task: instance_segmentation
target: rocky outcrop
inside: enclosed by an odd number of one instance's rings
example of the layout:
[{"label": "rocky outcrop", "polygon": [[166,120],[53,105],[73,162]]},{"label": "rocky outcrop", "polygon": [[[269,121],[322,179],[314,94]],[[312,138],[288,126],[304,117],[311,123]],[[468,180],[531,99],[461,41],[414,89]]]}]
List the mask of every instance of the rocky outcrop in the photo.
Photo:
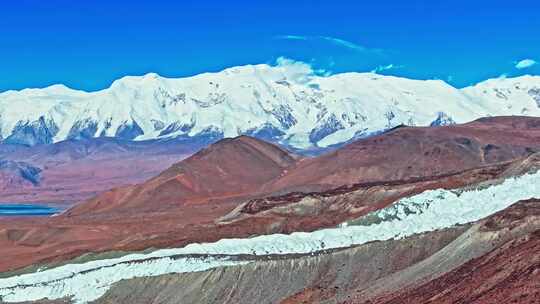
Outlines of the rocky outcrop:
[{"label": "rocky outcrop", "polygon": [[317,127],[312,130],[309,135],[309,138],[312,143],[315,144],[327,136],[345,128],[340,120],[339,121],[333,113],[320,121]]},{"label": "rocky outcrop", "polygon": [[24,188],[27,186],[38,186],[40,182],[42,169],[23,162],[19,162],[7,160],[0,160],[0,190],[3,191],[7,189],[10,189],[19,187]]},{"label": "rocky outcrop", "polygon": [[436,119],[429,125],[433,127],[436,126],[447,126],[452,125],[457,123],[449,116],[445,113],[443,112],[439,112]]},{"label": "rocky outcrop", "polygon": [[144,134],[144,132],[141,128],[136,122],[132,122],[131,124],[125,123],[119,126],[117,130],[116,129],[115,137],[128,140],[132,140],[139,136]]},{"label": "rocky outcrop", "polygon": [[79,121],[75,122],[71,128],[66,138],[67,140],[80,139],[88,139],[92,138],[96,135],[98,128],[98,123],[90,119],[85,119],[87,120]]},{"label": "rocky outcrop", "polygon": [[3,143],[10,144],[15,144],[29,146],[48,144],[53,143],[53,139],[59,130],[59,129],[55,122],[51,119],[40,116],[38,120],[32,122],[26,121],[19,121],[14,128],[10,135],[6,137]]}]

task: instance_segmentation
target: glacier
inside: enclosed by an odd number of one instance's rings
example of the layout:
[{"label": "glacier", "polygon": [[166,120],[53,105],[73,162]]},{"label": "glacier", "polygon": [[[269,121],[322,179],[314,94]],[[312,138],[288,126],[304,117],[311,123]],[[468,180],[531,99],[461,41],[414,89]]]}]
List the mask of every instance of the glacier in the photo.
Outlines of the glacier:
[{"label": "glacier", "polygon": [[302,72],[284,62],[274,66],[265,64],[240,66],[213,73],[206,73],[184,78],[166,78],[153,73],[142,76],[128,76],[114,81],[108,89],[92,92],[74,90],[62,85],[56,85],[41,89],[27,89],[0,93],[0,142],[29,145],[46,144],[71,139],[94,137],[119,137],[131,140],[143,140],[164,138],[209,136],[217,139],[249,134],[300,150],[316,147],[328,147],[404,124],[422,126],[462,123],[486,116],[515,115],[540,116],[540,76],[491,79],[463,89],[455,88],[441,80],[415,80],[372,73],[344,73],[321,77],[307,67]]},{"label": "glacier", "polygon": [[[88,303],[104,295],[111,286],[118,281],[138,277],[155,276],[164,274],[203,271],[211,268],[245,264],[255,260],[259,256],[274,254],[316,254],[324,250],[349,247],[379,240],[398,239],[420,233],[446,228],[479,220],[504,209],[520,200],[540,197],[540,171],[510,178],[489,187],[484,186],[477,189],[429,190],[413,196],[400,199],[390,206],[373,213],[380,221],[367,225],[353,225],[346,223],[335,228],[322,229],[314,232],[296,232],[288,235],[282,234],[264,235],[246,239],[225,239],[212,243],[193,243],[182,248],[164,249],[144,254],[140,253],[127,255],[119,258],[96,260],[78,264],[69,264],[36,272],[0,279],[0,299],[5,302],[15,302],[72,297],[75,303]],[[248,255],[241,258],[237,255]]]}]

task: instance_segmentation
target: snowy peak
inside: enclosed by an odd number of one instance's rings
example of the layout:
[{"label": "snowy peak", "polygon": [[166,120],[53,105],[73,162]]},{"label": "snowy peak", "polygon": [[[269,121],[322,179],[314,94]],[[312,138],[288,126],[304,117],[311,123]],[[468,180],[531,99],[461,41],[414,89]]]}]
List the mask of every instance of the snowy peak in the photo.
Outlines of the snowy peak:
[{"label": "snowy peak", "polygon": [[402,124],[424,126],[467,122],[483,116],[516,115],[540,116],[540,77],[528,76],[510,79],[494,79],[460,90],[438,80],[423,81],[368,73],[345,73],[326,77],[317,76],[307,64],[282,60],[276,65],[249,65],[229,68],[217,73],[207,73],[185,78],[167,78],[151,73],[141,76],[128,76],[114,81],[110,88],[94,92],[75,91],[59,84],[47,88],[5,92],[0,94],[0,140],[28,145],[43,144],[69,139],[107,136],[138,140],[178,137],[198,139],[232,137],[245,134],[283,144],[298,150],[329,147],[374,134]]},{"label": "snowy peak", "polygon": [[488,110],[496,112],[496,108],[503,108],[498,111],[506,111],[512,114],[538,116],[540,107],[540,77],[527,75],[514,78],[503,78],[491,79],[463,89],[463,92],[468,95],[472,99],[483,103]]}]

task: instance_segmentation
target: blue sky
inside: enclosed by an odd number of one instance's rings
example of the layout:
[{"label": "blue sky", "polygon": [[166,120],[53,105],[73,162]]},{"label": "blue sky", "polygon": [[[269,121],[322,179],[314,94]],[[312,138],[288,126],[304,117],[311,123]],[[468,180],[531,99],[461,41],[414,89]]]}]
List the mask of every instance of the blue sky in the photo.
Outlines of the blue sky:
[{"label": "blue sky", "polygon": [[271,1],[165,1],[161,0],[143,1],[31,1],[3,1],[0,5],[0,91],[62,83],[77,89],[94,90],[108,87],[113,80],[126,75],[140,75],[151,71],[170,77],[187,76],[208,71],[217,71],[231,66],[255,63],[273,63],[281,56],[312,64],[314,69],[334,73],[353,71],[362,72],[376,70],[380,73],[423,79],[439,78],[459,87],[502,75],[540,74],[540,47],[540,3],[536,1],[463,1],[383,1],[292,1],[275,0]]}]

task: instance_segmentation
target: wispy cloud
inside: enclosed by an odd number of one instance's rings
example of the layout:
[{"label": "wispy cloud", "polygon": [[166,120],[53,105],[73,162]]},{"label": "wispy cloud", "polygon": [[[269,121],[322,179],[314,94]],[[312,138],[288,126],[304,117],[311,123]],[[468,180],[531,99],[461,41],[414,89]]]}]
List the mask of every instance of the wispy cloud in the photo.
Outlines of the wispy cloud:
[{"label": "wispy cloud", "polygon": [[306,36],[294,35],[279,35],[281,36],[276,36],[275,39],[288,40],[307,40],[310,38]]},{"label": "wispy cloud", "polygon": [[354,43],[353,42],[337,38],[326,36],[319,36],[318,38],[332,43],[336,45],[355,50],[365,51],[367,48],[361,45]]},{"label": "wispy cloud", "polygon": [[387,65],[379,66],[374,69],[370,72],[375,73],[376,73],[387,70],[403,68],[403,65],[399,65],[389,64]]},{"label": "wispy cloud", "polygon": [[515,68],[520,69],[525,69],[533,66],[537,64],[537,61],[536,61],[532,59],[524,59],[515,63]]},{"label": "wispy cloud", "polygon": [[282,35],[273,37],[276,39],[285,40],[291,40],[314,41],[318,41],[316,40],[328,42],[334,45],[348,49],[361,52],[382,52],[382,49],[369,48],[351,41],[329,36],[313,36],[291,35]]}]

